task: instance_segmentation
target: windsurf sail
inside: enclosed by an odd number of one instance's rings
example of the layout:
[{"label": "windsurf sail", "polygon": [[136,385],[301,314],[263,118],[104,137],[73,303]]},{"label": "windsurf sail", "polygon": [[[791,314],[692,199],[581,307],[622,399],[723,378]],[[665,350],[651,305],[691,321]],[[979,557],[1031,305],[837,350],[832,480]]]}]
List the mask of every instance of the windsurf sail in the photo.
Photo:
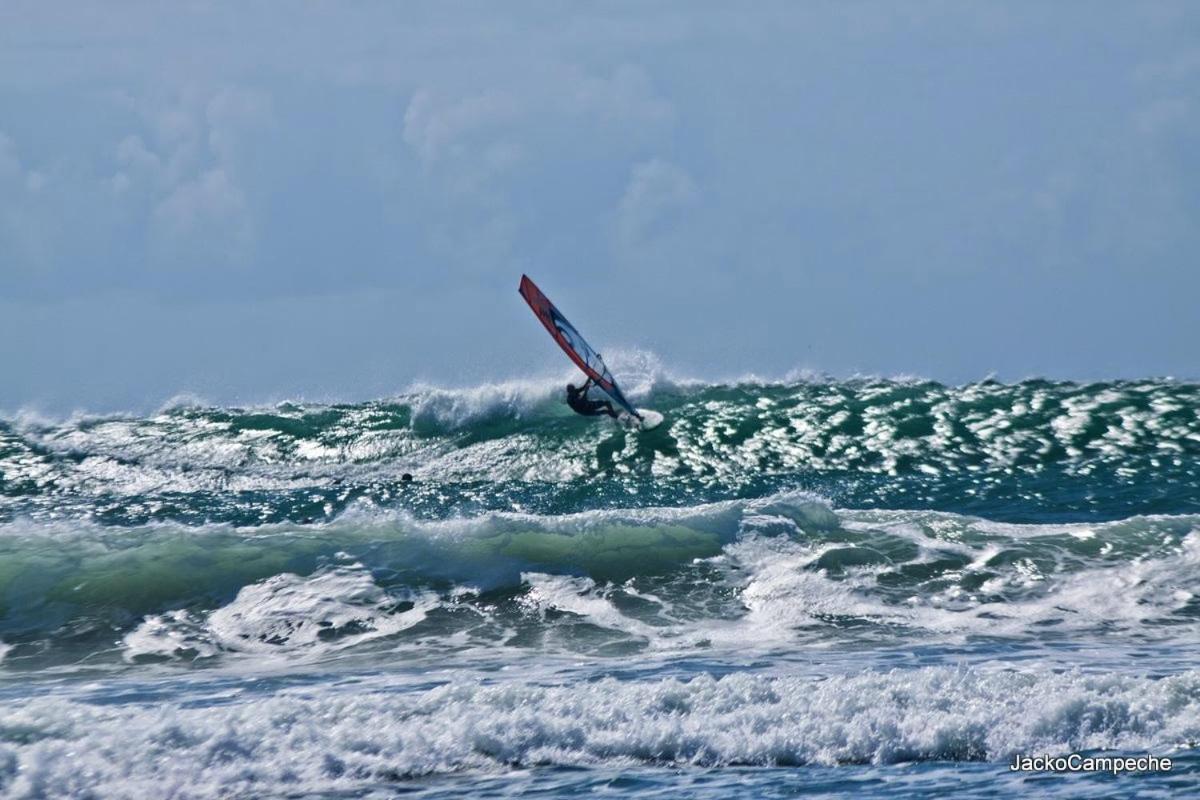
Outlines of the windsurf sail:
[{"label": "windsurf sail", "polygon": [[619,405],[630,414],[640,420],[641,416],[623,394],[599,353],[594,350],[574,327],[526,275],[522,275],[519,291],[549,333],[575,364]]}]

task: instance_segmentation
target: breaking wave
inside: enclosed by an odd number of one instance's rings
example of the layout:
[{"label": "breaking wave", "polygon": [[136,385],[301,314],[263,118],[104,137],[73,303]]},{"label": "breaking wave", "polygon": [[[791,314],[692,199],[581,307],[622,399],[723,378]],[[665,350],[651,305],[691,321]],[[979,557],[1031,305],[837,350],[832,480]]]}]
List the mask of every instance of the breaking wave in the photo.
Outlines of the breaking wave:
[{"label": "breaking wave", "polygon": [[1200,636],[1200,516],[1138,517],[1110,522],[1024,525],[933,511],[840,510],[809,494],[783,494],[677,508],[632,508],[555,516],[494,511],[471,518],[423,520],[401,511],[353,510],[328,523],[242,527],[219,524],[197,528],[164,522],[131,529],[78,523],[15,522],[0,527],[0,639],[7,643],[9,667],[77,659],[82,650],[92,659],[201,661],[239,655],[321,657],[346,650],[385,648],[429,654],[502,648],[599,654],[772,651],[849,642],[960,641],[983,636],[1042,642],[1086,638],[1129,642],[1183,641]]},{"label": "breaking wave", "polygon": [[14,796],[75,796],[83,790],[106,797],[167,796],[185,798],[249,796],[268,788],[294,796],[378,788],[423,775],[470,772],[501,772],[530,767],[755,766],[881,764],[929,761],[1000,761],[1016,753],[1109,750],[1177,754],[1200,739],[1200,674],[1193,670],[1160,680],[1078,673],[1044,674],[938,667],[811,679],[742,673],[719,677],[623,681],[610,678],[570,685],[452,680],[431,688],[402,692],[367,678],[318,692],[302,686],[257,690],[250,686],[219,684],[185,704],[161,698],[53,694],[7,703],[0,715],[0,790]]}]

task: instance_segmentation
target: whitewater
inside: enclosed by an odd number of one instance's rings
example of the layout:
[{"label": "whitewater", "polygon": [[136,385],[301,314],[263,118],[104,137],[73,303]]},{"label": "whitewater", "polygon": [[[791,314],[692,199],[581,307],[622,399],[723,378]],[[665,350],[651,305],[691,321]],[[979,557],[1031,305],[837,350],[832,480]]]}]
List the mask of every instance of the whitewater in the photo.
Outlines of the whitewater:
[{"label": "whitewater", "polygon": [[[1196,791],[1200,753],[1200,384],[1169,380],[944,384],[914,379],[682,381],[657,373],[627,382],[632,401],[666,415],[659,429],[639,433],[565,409],[560,379],[450,389],[424,385],[381,401],[232,407],[180,400],[152,413],[43,417],[27,412],[0,415],[0,797],[570,797],[584,792],[645,797],[928,796],[1172,797]],[[1013,756],[1070,753],[1170,755],[1170,773],[1060,775],[1011,773]]]}]

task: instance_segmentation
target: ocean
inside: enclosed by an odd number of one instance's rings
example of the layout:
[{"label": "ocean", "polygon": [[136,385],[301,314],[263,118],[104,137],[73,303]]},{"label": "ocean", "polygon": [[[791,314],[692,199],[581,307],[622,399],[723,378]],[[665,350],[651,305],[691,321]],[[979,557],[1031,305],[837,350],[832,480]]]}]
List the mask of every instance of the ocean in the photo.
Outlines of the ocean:
[{"label": "ocean", "polygon": [[[666,415],[659,429],[639,433],[565,409],[560,380],[501,383],[466,389],[417,388],[386,400],[349,404],[293,402],[234,408],[180,400],[150,414],[9,415],[0,418],[0,796],[16,798],[770,797],[1174,797],[1200,794],[1200,384],[1161,380],[1081,384],[1043,380],[951,386],[919,380],[682,381],[655,373],[632,386],[633,400]],[[1169,756],[1171,772],[1012,772],[1014,756],[1072,754]]]}]

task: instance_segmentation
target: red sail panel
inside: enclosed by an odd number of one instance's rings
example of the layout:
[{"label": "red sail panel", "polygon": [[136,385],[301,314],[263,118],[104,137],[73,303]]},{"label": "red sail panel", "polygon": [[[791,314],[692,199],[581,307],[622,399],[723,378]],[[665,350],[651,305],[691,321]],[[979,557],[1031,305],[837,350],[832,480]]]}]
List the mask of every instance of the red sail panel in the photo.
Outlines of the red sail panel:
[{"label": "red sail panel", "polygon": [[601,357],[531,280],[522,274],[519,291],[542,324],[562,349],[581,370],[628,412],[634,416],[640,418],[636,410],[624,396]]}]

